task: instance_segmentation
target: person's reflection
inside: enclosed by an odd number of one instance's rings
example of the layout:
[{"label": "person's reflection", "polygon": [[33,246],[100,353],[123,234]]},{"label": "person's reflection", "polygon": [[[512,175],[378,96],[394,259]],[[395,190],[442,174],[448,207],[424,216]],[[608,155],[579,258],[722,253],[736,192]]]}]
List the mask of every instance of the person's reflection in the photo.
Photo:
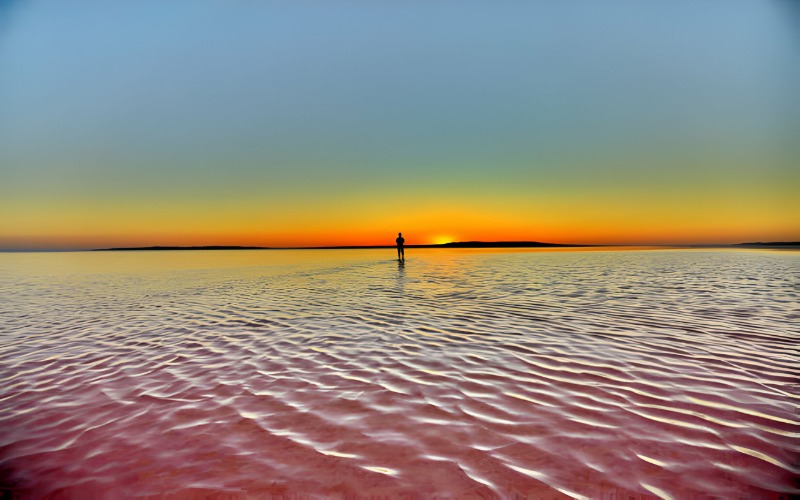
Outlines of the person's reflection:
[{"label": "person's reflection", "polygon": [[398,260],[397,286],[397,290],[402,293],[404,291],[405,279],[405,264],[404,260]]}]

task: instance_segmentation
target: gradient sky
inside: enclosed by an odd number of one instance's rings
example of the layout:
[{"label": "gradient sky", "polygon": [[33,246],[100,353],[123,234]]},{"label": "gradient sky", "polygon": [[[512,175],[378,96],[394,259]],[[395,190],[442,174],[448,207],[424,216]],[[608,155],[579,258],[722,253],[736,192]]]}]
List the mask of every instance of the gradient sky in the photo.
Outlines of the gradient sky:
[{"label": "gradient sky", "polygon": [[396,231],[404,231],[408,244],[464,240],[529,240],[581,243],[719,243],[800,239],[800,94],[800,5],[792,0],[568,0],[555,2],[222,0],[216,1],[0,1],[0,249],[84,248],[129,245],[295,245],[392,244]]}]

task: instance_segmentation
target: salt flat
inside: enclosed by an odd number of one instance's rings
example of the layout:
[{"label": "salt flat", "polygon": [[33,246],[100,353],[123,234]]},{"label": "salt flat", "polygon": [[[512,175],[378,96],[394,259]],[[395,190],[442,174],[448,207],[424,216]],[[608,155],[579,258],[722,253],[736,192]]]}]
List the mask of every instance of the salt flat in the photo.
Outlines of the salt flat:
[{"label": "salt flat", "polygon": [[224,493],[233,497],[358,495],[362,496],[590,498],[636,495],[641,497],[686,498],[707,494],[725,497],[774,498],[796,494],[800,427],[797,417],[800,341],[800,251],[739,250],[408,250],[405,266],[398,263],[390,250],[331,250],[0,254],[0,475],[2,487],[23,497],[110,498],[156,495],[190,498]]}]

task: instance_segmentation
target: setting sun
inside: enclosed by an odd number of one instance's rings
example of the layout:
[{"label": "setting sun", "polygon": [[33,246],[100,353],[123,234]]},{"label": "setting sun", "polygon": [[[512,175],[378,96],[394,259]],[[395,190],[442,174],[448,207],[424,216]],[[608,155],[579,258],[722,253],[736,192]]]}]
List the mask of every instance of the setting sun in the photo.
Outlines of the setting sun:
[{"label": "setting sun", "polygon": [[456,241],[457,240],[455,237],[448,235],[437,235],[432,238],[432,244],[444,244]]}]

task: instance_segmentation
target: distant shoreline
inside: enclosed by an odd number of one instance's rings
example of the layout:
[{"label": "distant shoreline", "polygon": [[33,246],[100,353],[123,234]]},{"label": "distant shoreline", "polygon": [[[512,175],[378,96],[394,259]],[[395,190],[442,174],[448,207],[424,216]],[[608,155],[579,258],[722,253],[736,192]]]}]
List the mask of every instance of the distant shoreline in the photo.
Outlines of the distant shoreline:
[{"label": "distant shoreline", "polygon": [[[495,242],[473,241],[466,242],[453,242],[442,244],[405,245],[406,248],[591,248],[614,247],[635,247],[644,246],[678,248],[800,248],[800,242],[754,242],[731,244],[707,245],[703,244],[689,245],[607,245],[585,244],[568,244],[527,241],[499,241]],[[395,245],[360,245],[338,246],[273,247],[251,246],[232,246],[210,245],[208,246],[158,246],[136,247],[120,247],[93,249],[86,251],[176,251],[199,250],[311,250],[354,249],[394,249]]]},{"label": "distant shoreline", "polygon": [[[741,249],[755,249],[800,250],[800,242],[754,242],[727,244],[569,244],[528,241],[497,241],[493,242],[475,241],[453,242],[442,244],[432,244],[404,245],[410,249],[421,248],[468,249],[539,248],[543,249],[574,248],[598,249],[609,248],[640,248],[644,247],[656,249],[712,249],[716,248]],[[26,249],[0,249],[0,253],[48,253],[71,252],[115,252],[148,251],[183,251],[246,250],[336,250],[359,249],[395,249],[395,245],[359,245],[277,247],[224,245],[181,246],[158,246],[121,247],[78,249],[73,248],[55,249],[30,248]]]},{"label": "distant shoreline", "polygon": [[[351,249],[394,249],[396,245],[366,245],[332,246],[267,247],[255,246],[226,246],[212,245],[210,246],[159,246],[137,247],[121,247],[94,249],[88,251],[164,251],[187,250],[298,250]],[[406,248],[548,248],[571,247],[600,247],[609,245],[568,244],[548,243],[529,241],[507,241],[493,242],[472,241],[468,242],[453,242],[442,244],[405,245]]]},{"label": "distant shoreline", "polygon": [[800,242],[751,242],[747,243],[742,243],[731,245],[729,246],[750,247],[796,247],[800,248]]}]

